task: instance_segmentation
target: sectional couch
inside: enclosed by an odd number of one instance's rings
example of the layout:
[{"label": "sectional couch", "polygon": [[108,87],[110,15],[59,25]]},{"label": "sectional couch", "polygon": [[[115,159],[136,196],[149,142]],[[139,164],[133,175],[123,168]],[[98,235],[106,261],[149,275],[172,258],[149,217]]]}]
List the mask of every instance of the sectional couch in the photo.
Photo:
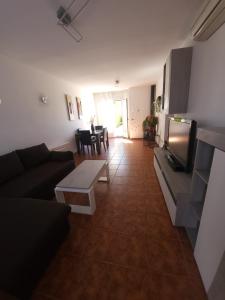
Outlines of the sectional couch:
[{"label": "sectional couch", "polygon": [[74,162],[73,153],[69,151],[65,152],[49,151],[45,144],[39,145],[24,149],[14,151],[10,153],[0,156],[0,196],[13,197],[26,197],[49,200],[53,198],[55,185],[60,181],[75,168]]},{"label": "sectional couch", "polygon": [[25,149],[17,150],[5,155],[0,156],[0,262],[0,290],[14,296],[18,299],[29,299],[34,287],[69,230],[68,216],[70,212],[69,206],[53,201],[45,201],[52,200],[54,193],[54,186],[76,167],[75,166],[72,152],[63,152],[49,151],[45,144],[35,146]]}]

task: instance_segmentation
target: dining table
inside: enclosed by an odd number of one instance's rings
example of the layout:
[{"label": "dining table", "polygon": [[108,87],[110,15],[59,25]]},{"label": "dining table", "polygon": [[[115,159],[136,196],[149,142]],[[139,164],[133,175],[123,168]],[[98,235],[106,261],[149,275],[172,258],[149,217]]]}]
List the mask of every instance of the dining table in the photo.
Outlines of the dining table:
[{"label": "dining table", "polygon": [[[96,139],[96,149],[98,154],[101,154],[101,136],[103,135],[104,131],[104,129],[106,129],[107,131],[107,128],[105,128],[103,129],[101,130],[95,130],[91,132],[91,136],[94,136]],[[77,153],[80,154],[81,152],[81,146],[80,137],[81,133],[78,129],[75,134],[75,140],[77,149]],[[109,145],[108,134],[108,130],[107,132],[107,138],[106,142],[107,148]]]}]

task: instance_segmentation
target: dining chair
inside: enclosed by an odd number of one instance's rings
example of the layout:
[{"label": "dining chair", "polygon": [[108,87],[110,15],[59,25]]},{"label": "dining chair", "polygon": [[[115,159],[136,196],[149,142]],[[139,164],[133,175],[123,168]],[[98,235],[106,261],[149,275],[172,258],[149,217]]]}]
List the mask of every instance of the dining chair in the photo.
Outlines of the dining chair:
[{"label": "dining chair", "polygon": [[80,135],[81,149],[84,154],[85,150],[85,146],[87,147],[88,151],[89,154],[89,146],[91,146],[91,153],[93,154],[95,151],[95,145],[97,141],[96,142],[96,137],[95,137],[91,135],[89,130],[81,130],[83,131],[79,131]]},{"label": "dining chair", "polygon": [[97,125],[96,127],[95,125],[95,130],[103,130],[103,126],[101,125]]},{"label": "dining chair", "polygon": [[103,143],[104,149],[106,152],[106,146],[108,149],[107,137],[108,139],[107,134],[107,128],[103,128],[103,133],[100,137],[100,142]]}]

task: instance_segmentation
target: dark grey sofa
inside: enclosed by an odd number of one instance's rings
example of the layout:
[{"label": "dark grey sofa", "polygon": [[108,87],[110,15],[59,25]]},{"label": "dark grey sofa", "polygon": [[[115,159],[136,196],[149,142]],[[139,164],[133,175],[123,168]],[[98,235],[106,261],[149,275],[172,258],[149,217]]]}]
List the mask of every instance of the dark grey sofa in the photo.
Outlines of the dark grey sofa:
[{"label": "dark grey sofa", "polygon": [[70,211],[69,206],[53,201],[46,201],[46,199],[52,200],[56,184],[75,168],[73,153],[69,151],[63,152],[49,151],[45,144],[41,144],[33,147],[14,151],[6,155],[0,156],[0,290],[14,296],[19,299],[29,299],[32,290],[47,266],[50,260],[65,237],[69,229],[68,215]]},{"label": "dark grey sofa", "polygon": [[29,299],[33,289],[38,280],[43,273],[49,262],[52,257],[65,237],[69,229],[68,215],[70,211],[69,206],[52,201],[41,200],[26,198],[0,198],[0,237],[1,241],[0,252],[0,289],[10,294],[15,296],[19,299]]},{"label": "dark grey sofa", "polygon": [[41,199],[52,199],[54,195],[54,188],[59,181],[60,181],[75,168],[73,153],[69,151],[65,152],[49,151],[45,144],[41,144],[33,147],[14,151],[6,155],[0,156],[0,196],[13,197],[27,197]]}]

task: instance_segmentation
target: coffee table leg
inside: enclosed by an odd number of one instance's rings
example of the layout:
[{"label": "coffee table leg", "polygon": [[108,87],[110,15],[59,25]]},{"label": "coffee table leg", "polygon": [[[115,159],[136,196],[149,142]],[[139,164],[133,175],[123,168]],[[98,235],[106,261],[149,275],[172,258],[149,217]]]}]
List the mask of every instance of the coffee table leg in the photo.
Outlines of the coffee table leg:
[{"label": "coffee table leg", "polygon": [[90,213],[91,215],[94,214],[94,213],[96,209],[95,197],[94,190],[92,187],[88,194],[90,207]]},{"label": "coffee table leg", "polygon": [[107,181],[109,184],[110,180],[109,167],[108,161],[106,164],[106,171]]},{"label": "coffee table leg", "polygon": [[104,169],[106,174],[106,176],[102,176],[97,180],[100,182],[105,182],[109,183],[110,181],[109,167],[108,163],[108,161],[105,165]]},{"label": "coffee table leg", "polygon": [[[70,205],[72,213],[73,212],[80,213],[84,214],[93,215],[96,209],[95,196],[93,187],[92,187],[87,194],[88,194],[89,202],[89,206],[75,205],[67,203]],[[64,193],[56,188],[55,187],[55,192],[56,198],[58,202],[65,203]]]},{"label": "coffee table leg", "polygon": [[65,203],[65,200],[64,195],[62,191],[57,190],[57,188],[55,188],[55,192],[56,198],[58,202]]},{"label": "coffee table leg", "polygon": [[100,154],[101,154],[101,145],[100,138],[100,134],[97,134],[96,137],[96,145],[97,153]]}]

